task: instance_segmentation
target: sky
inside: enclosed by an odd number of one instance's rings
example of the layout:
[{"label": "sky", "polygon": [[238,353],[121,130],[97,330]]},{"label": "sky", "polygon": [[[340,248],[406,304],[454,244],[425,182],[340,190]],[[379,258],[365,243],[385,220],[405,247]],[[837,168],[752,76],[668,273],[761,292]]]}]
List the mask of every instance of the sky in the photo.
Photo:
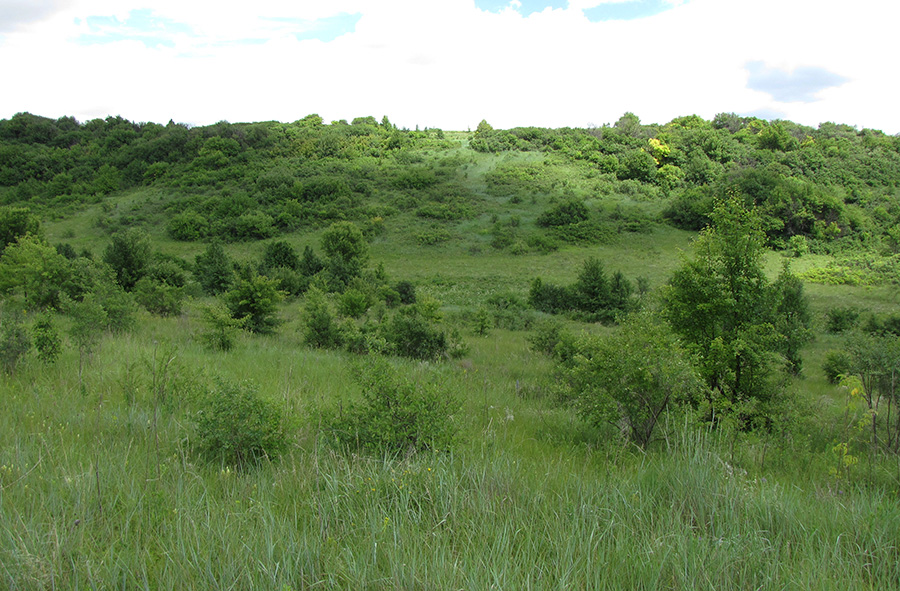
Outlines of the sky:
[{"label": "sky", "polygon": [[374,115],[406,128],[474,129],[483,118],[495,127],[589,127],[613,123],[629,111],[646,123],[663,123],[692,113],[709,120],[721,112],[793,121],[814,127],[828,121],[900,134],[894,39],[900,4],[891,0],[245,0],[0,0],[0,119],[25,111],[48,117],[73,116],[80,121],[119,115],[132,121],[205,125],[217,122],[294,121],[315,112],[328,121]]}]

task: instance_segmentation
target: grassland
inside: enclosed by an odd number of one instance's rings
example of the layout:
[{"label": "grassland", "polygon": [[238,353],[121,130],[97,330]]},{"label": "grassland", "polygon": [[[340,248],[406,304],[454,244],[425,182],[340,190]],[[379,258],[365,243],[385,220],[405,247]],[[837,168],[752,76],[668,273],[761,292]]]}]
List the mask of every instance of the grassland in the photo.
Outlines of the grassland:
[{"label": "grassland", "polygon": [[[821,376],[823,357],[843,341],[818,329],[817,340],[805,351],[805,377],[787,384],[797,417],[791,431],[762,434],[704,428],[687,411],[671,413],[648,451],[624,444],[614,429],[594,430],[555,402],[552,361],[529,348],[526,332],[492,328],[485,337],[475,334],[467,315],[496,293],[524,295],[533,276],[570,283],[586,256],[598,256],[610,270],[647,278],[652,290],[666,282],[695,235],[654,222],[647,233],[622,233],[612,242],[588,246],[564,245],[554,252],[517,254],[489,247],[494,224],[516,216],[522,235],[536,231],[533,222],[555,195],[539,194],[516,202],[485,192],[484,174],[504,162],[504,156],[479,154],[458,148],[472,162],[461,174],[478,199],[478,215],[448,225],[450,239],[425,247],[412,238],[432,223],[405,212],[392,217],[371,244],[372,263],[382,263],[390,277],[413,280],[420,293],[441,299],[446,322],[459,329],[470,351],[463,359],[438,362],[391,361],[418,382],[433,382],[462,403],[453,420],[461,435],[453,452],[374,457],[337,448],[321,420],[322,410],[347,404],[361,394],[351,376],[353,355],[310,349],[302,341],[300,322],[301,299],[282,303],[280,330],[269,336],[242,335],[233,352],[211,353],[200,344],[198,307],[209,300],[198,295],[179,318],[158,318],[142,312],[135,331],[105,336],[79,384],[77,352],[69,347],[52,367],[28,358],[12,376],[1,376],[4,413],[0,413],[0,587],[7,589],[705,589],[900,589],[900,459],[857,451],[855,424],[864,416],[859,405]],[[290,451],[278,459],[246,470],[208,462],[195,451],[194,416],[214,379],[250,380],[290,418]],[[44,223],[47,239],[99,252],[109,239],[97,229],[97,217],[127,210],[139,212],[159,251],[193,260],[203,245],[172,241],[164,232],[154,205],[168,197],[157,189],[137,189]],[[882,313],[897,307],[896,287],[806,286],[818,319],[830,308],[850,304]],[[639,195],[612,193],[594,197],[597,208],[633,207],[655,221],[662,204]],[[557,165],[576,195],[594,186],[574,166]],[[237,260],[258,259],[262,248],[257,242],[227,245]],[[318,244],[321,228],[284,236],[295,247]],[[793,259],[798,270],[826,263],[822,254]],[[858,462],[850,465],[834,449],[847,441]],[[775,276],[784,256],[769,252],[766,270]],[[571,330],[611,330],[569,321]]]}]

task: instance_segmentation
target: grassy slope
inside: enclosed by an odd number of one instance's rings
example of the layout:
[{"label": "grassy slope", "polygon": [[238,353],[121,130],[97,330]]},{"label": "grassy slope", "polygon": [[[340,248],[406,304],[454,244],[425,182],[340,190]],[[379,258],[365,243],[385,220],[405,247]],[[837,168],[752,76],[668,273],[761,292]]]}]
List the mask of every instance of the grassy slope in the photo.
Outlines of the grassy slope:
[{"label": "grassy slope", "polygon": [[[298,328],[300,302],[287,302],[281,313],[286,322],[276,336],[244,338],[234,353],[207,353],[195,340],[198,323],[191,307],[183,318],[161,320],[143,316],[133,335],[107,338],[88,370],[83,394],[77,380],[77,356],[70,351],[51,369],[30,360],[15,378],[2,377],[5,412],[0,419],[0,587],[15,589],[75,588],[246,589],[360,588],[383,589],[686,589],[887,589],[900,587],[900,512],[895,497],[827,475],[834,459],[822,448],[841,435],[842,394],[821,379],[821,359],[837,340],[821,336],[807,357],[807,378],[793,386],[824,419],[824,433],[734,441],[726,434],[689,435],[675,423],[657,448],[646,455],[622,447],[607,433],[596,433],[551,403],[547,360],[528,351],[524,333],[495,330],[485,338],[462,331],[472,350],[463,362],[398,364],[422,380],[434,379],[463,400],[460,445],[455,454],[379,460],[333,453],[316,423],[316,410],[355,396],[347,355],[305,349]],[[649,234],[626,234],[613,245],[565,248],[547,255],[514,255],[487,248],[491,217],[520,216],[524,228],[548,204],[546,194],[518,204],[484,194],[480,177],[503,157],[476,155],[466,178],[485,200],[479,217],[453,225],[454,239],[441,245],[420,248],[410,236],[428,223],[407,213],[387,220],[387,231],[372,244],[372,259],[384,264],[391,277],[412,279],[422,291],[443,300],[448,312],[478,305],[495,292],[525,293],[532,276],[568,283],[586,255],[600,256],[609,269],[648,277],[654,288],[666,280],[692,236],[659,225]],[[246,474],[201,462],[190,448],[190,417],[197,393],[212,375],[253,380],[297,418],[296,446],[287,457]],[[897,302],[893,290],[808,286],[816,311],[849,302],[885,311]],[[46,225],[49,238],[100,252],[106,239],[92,228],[100,207]],[[150,395],[154,364],[171,357],[164,401]],[[162,251],[192,258],[201,245],[171,242],[158,229],[153,235]],[[165,196],[139,191],[119,197],[113,207],[125,208]],[[260,244],[230,245],[237,257],[259,256]],[[317,232],[288,236],[295,246],[319,244]],[[767,266],[774,275],[782,259],[772,254]],[[612,195],[604,201],[631,203],[628,196]],[[653,210],[658,203],[636,203]]]}]

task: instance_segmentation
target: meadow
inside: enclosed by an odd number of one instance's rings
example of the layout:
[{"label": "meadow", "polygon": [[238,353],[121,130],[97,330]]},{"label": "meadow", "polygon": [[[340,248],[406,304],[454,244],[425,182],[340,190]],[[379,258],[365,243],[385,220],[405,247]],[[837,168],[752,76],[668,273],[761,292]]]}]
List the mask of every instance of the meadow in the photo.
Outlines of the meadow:
[{"label": "meadow", "polygon": [[[867,443],[867,408],[850,386],[829,384],[822,369],[830,352],[845,348],[846,336],[825,331],[829,311],[850,306],[867,314],[890,315],[898,304],[897,284],[842,285],[805,282],[816,338],[803,349],[803,374],[783,377],[785,408],[776,428],[755,430],[709,421],[692,405],[671,406],[646,449],[630,442],[617,425],[591,425],[560,400],[559,366],[531,342],[536,329],[552,317],[524,307],[503,316],[490,302],[527,299],[532,278],[571,284],[588,256],[602,260],[607,271],[647,280],[646,308],[659,307],[658,293],[693,250],[698,233],[666,224],[660,216],[672,196],[586,172],[585,163],[527,152],[483,152],[469,149],[472,134],[447,132],[443,149],[430,145],[416,153],[423,164],[455,158],[453,181],[470,212],[445,221],[421,213],[428,199],[404,210],[397,197],[375,192],[384,202],[383,228],[368,235],[369,267],[381,265],[388,278],[414,283],[419,300],[439,300],[438,325],[457,333],[464,347],[458,355],[426,360],[387,356],[390,367],[414,384],[425,384],[458,403],[449,420],[456,436],[450,449],[416,451],[355,449],[337,436],[331,421],[363,398],[356,370],[370,355],[312,347],[304,339],[306,296],[289,296],[277,306],[278,325],[270,334],[239,333],[231,351],[214,351],[203,342],[203,308],[219,300],[189,283],[179,314],[163,317],[138,309],[133,329],[105,332],[87,356],[68,337],[56,362],[45,364],[31,350],[0,382],[0,587],[7,589],[536,589],[900,589],[900,456]],[[170,201],[185,198],[177,187],[156,185],[124,189],[64,210],[40,206],[43,237],[100,255],[114,233],[129,225],[143,227],[158,254],[192,263],[206,243],[174,239],[167,228]],[[209,409],[209,394],[220,383],[249,383],[282,415],[287,447],[276,457],[246,464],[211,459],[198,448],[198,417]],[[562,241],[543,251],[537,220],[548,208],[567,198],[579,198],[616,229],[610,239],[591,243]],[[283,239],[299,253],[307,246],[318,249],[329,226],[320,220],[267,239],[227,242],[224,249],[239,264],[256,264],[268,243]],[[825,248],[795,256],[773,247],[763,257],[765,274],[774,279],[787,259],[797,274],[825,267],[842,256]],[[536,190],[497,190],[492,171],[540,165],[546,170]],[[570,315],[553,318],[569,333],[612,334],[617,328]],[[63,336],[75,321],[62,315],[55,319]],[[492,314],[487,326],[477,324],[481,308]]]}]

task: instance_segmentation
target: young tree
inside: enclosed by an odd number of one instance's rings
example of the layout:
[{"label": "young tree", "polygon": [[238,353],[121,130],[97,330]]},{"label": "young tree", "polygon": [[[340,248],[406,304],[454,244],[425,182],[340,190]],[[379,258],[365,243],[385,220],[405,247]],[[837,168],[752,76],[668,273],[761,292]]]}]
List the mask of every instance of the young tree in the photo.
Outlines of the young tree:
[{"label": "young tree", "polygon": [[131,291],[137,283],[146,273],[151,261],[152,251],[149,235],[144,231],[134,228],[130,228],[113,236],[111,242],[104,251],[103,260],[112,267],[116,274],[117,282],[127,291]]},{"label": "young tree", "polygon": [[79,301],[65,300],[64,308],[71,321],[69,333],[79,352],[79,367],[78,371],[79,383],[83,389],[82,375],[85,360],[90,358],[98,345],[108,320],[106,311],[93,293],[88,293]]},{"label": "young tree", "polygon": [[21,313],[17,311],[12,312],[4,310],[0,316],[0,363],[7,374],[11,375],[15,372],[15,368],[31,348],[31,339],[25,327]]},{"label": "young tree", "polygon": [[[711,391],[720,395],[731,405],[756,399],[767,401],[777,389],[771,378],[773,361],[777,354],[789,350],[792,357],[797,358],[800,340],[798,327],[803,324],[805,300],[797,293],[795,284],[787,277],[781,281],[781,294],[765,277],[762,265],[764,235],[757,216],[736,195],[718,201],[712,214],[713,224],[702,232],[695,245],[695,258],[684,261],[663,291],[664,315],[698,359],[700,371]],[[778,334],[780,325],[790,336]],[[793,339],[789,347],[784,344],[786,338]]]},{"label": "young tree", "polygon": [[305,327],[304,332],[304,339],[308,345],[319,348],[339,348],[342,344],[342,336],[332,308],[323,292],[315,287],[307,291],[306,304],[303,311],[303,315]]},{"label": "young tree", "polygon": [[58,306],[61,292],[69,281],[71,276],[70,264],[68,260],[57,252],[55,248],[48,245],[33,235],[20,236],[14,243],[8,245],[0,258],[0,294],[20,294],[27,309],[39,309]]},{"label": "young tree", "polygon": [[781,273],[774,283],[773,287],[775,294],[775,322],[776,330],[782,338],[781,351],[785,359],[787,370],[794,375],[800,375],[802,371],[802,358],[800,354],[801,349],[813,339],[811,328],[811,316],[808,300],[804,292],[803,282],[791,272],[786,262]]},{"label": "young tree", "polygon": [[0,206],[0,254],[10,244],[14,243],[17,239],[28,234],[38,235],[40,228],[40,221],[37,217],[30,213],[27,208],[16,207]]},{"label": "young tree", "polygon": [[702,382],[691,362],[689,355],[668,326],[647,314],[633,314],[626,319],[613,334],[606,337],[586,334],[576,345],[578,353],[570,359],[566,375],[571,396],[582,416],[594,424],[610,423],[617,426],[626,425],[628,437],[639,446],[647,447],[660,417],[670,405],[691,400],[702,390]]},{"label": "young tree", "polygon": [[226,303],[233,317],[237,319],[246,318],[246,327],[250,332],[259,333],[271,333],[280,322],[276,316],[278,303],[282,301],[284,296],[277,286],[277,281],[260,275],[255,275],[245,279],[241,279],[237,281],[232,289],[225,294]]},{"label": "young tree", "polygon": [[336,291],[342,291],[352,279],[359,276],[368,260],[368,245],[363,234],[359,228],[351,222],[336,222],[329,227],[322,236],[322,249],[327,258],[326,267],[330,276],[331,287]]},{"label": "young tree", "polygon": [[210,295],[217,295],[224,292],[231,286],[234,274],[233,264],[219,241],[208,244],[204,251],[196,256],[195,261],[194,273],[204,292]]}]

